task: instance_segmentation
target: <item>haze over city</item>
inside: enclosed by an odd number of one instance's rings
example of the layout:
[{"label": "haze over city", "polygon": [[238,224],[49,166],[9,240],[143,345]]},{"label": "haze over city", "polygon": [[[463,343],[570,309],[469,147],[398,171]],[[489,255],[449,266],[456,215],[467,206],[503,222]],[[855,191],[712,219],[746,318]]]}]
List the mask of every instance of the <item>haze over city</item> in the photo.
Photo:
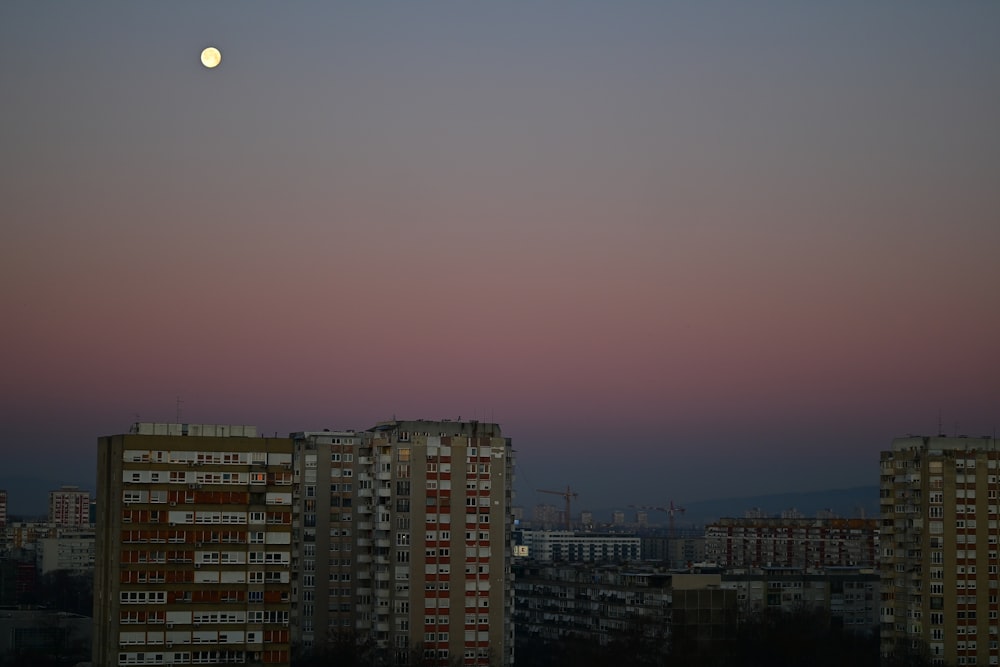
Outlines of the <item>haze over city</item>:
[{"label": "haze over city", "polygon": [[[537,488],[579,490],[579,507],[666,502],[877,484],[878,452],[903,433],[995,434],[1000,403],[1000,260],[1000,5],[993,3],[528,3],[263,3],[222,1],[208,3],[5,3],[0,9],[0,218],[1,396],[5,475],[93,486],[97,436],[125,432],[134,421],[254,424],[264,433],[366,427],[389,417],[497,421],[518,450],[517,502],[531,505]],[[210,44],[222,52],[218,68],[203,68],[198,55]]]}]

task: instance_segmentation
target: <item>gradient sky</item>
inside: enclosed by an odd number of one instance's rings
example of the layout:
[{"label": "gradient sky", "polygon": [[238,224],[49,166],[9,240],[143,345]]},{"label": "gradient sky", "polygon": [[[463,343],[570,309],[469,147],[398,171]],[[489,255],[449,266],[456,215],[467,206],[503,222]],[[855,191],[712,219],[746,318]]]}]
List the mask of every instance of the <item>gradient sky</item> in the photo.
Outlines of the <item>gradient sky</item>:
[{"label": "gradient sky", "polygon": [[[263,432],[365,427],[385,418],[475,418],[499,421],[519,452],[518,502],[560,502],[533,489],[574,487],[581,507],[604,507],[876,484],[878,451],[906,433],[994,434],[1000,414],[1000,4],[917,2],[419,2],[259,2],[219,0],[151,3],[0,3],[0,419],[5,475],[93,485],[97,436],[122,432],[134,421],[175,421],[179,395],[183,422],[256,424]],[[219,69],[202,68],[198,53],[210,44],[223,52]]]}]

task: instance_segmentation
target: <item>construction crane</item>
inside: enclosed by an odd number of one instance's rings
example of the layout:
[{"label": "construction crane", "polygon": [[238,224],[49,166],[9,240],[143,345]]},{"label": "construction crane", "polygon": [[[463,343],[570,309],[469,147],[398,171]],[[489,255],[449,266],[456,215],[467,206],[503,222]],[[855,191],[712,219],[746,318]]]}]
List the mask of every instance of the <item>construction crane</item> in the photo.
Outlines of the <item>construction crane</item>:
[{"label": "construction crane", "polygon": [[642,506],[630,505],[630,507],[640,510],[646,510],[661,511],[667,514],[669,527],[669,536],[672,540],[675,536],[675,513],[684,513],[687,509],[675,505],[671,499],[668,506]]},{"label": "construction crane", "polygon": [[538,489],[536,490],[539,492],[562,496],[565,501],[565,515],[564,517],[566,530],[571,530],[571,499],[577,497],[578,493],[572,491],[570,486],[568,484],[565,491],[557,491]]}]

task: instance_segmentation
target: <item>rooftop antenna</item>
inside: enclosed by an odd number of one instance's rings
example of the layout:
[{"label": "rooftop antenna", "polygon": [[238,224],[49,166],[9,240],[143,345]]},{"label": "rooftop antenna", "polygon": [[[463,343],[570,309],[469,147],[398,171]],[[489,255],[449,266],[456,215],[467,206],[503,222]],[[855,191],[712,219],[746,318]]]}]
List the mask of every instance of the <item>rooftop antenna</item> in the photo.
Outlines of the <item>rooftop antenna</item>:
[{"label": "rooftop antenna", "polygon": [[178,394],[176,397],[176,404],[175,423],[181,423],[181,408],[182,400]]}]

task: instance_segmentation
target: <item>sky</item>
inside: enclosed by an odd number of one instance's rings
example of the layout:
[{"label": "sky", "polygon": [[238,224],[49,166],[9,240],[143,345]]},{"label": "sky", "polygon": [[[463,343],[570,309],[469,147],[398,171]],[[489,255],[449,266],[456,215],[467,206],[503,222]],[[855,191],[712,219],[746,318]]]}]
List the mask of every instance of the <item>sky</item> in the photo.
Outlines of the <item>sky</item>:
[{"label": "sky", "polygon": [[[573,487],[581,509],[878,484],[878,452],[907,433],[993,435],[1000,419],[1000,3],[736,2],[281,2],[59,3],[43,1],[0,3],[0,440],[3,474],[94,487],[97,437],[126,431],[135,420],[254,424],[264,433],[370,426],[389,417],[498,421],[518,452],[517,502],[562,502],[535,490]],[[221,66],[206,70],[198,56],[210,44],[222,52]]]}]

